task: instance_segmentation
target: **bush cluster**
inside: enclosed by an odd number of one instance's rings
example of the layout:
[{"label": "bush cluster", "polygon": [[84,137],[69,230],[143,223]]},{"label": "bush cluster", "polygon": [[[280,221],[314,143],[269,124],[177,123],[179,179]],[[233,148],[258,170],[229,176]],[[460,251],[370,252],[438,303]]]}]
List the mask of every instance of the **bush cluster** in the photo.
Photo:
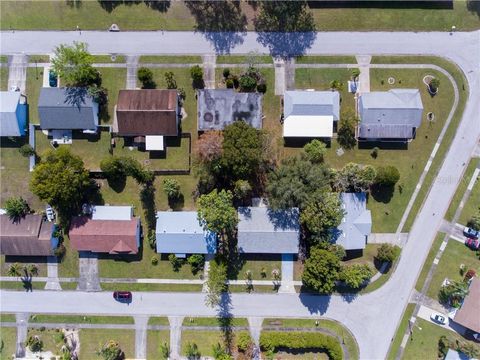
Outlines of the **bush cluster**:
[{"label": "bush cluster", "polygon": [[151,184],[154,180],[154,174],[151,170],[146,169],[136,160],[132,158],[126,157],[117,157],[113,156],[102,160],[100,164],[100,168],[107,178],[112,181],[117,181],[127,176],[131,176],[140,184]]},{"label": "bush cluster", "polygon": [[383,244],[378,248],[377,253],[376,259],[381,262],[393,262],[398,257],[400,253],[400,249],[396,246],[391,244],[385,243],[387,244]]},{"label": "bush cluster", "polygon": [[270,331],[268,332],[262,332],[260,338],[260,346],[263,351],[274,351],[279,348],[298,349],[318,349],[326,352],[330,360],[341,360],[343,356],[341,347],[338,341],[331,336],[316,333],[294,332],[280,332]]}]

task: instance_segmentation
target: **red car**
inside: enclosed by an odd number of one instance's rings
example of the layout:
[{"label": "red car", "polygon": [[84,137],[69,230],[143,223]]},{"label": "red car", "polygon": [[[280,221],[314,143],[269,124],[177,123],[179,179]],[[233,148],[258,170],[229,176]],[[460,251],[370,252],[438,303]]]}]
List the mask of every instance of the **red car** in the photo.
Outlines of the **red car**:
[{"label": "red car", "polygon": [[113,294],[113,298],[118,301],[123,302],[131,302],[132,300],[132,293],[129,291],[115,291]]},{"label": "red car", "polygon": [[474,250],[478,250],[480,247],[480,243],[478,239],[467,238],[465,241],[465,245],[471,249]]}]

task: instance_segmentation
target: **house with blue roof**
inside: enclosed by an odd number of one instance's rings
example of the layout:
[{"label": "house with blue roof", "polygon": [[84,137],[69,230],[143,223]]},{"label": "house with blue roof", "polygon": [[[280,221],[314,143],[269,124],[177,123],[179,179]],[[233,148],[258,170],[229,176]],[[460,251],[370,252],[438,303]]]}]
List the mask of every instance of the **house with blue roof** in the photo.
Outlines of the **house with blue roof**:
[{"label": "house with blue roof", "polygon": [[298,250],[300,235],[299,208],[292,208],[285,210],[274,210],[267,207],[238,207],[238,214],[239,219],[237,235],[238,241],[237,245],[239,253],[252,254],[298,254]]},{"label": "house with blue roof", "polygon": [[362,94],[359,99],[358,107],[360,122],[358,126],[358,137],[359,141],[411,141],[416,136],[416,129],[420,127],[422,120],[423,106],[419,89],[393,89],[383,92],[371,92]]},{"label": "house with blue roof", "polygon": [[27,121],[27,106],[25,103],[21,103],[21,96],[20,92],[14,91],[0,91],[0,136],[5,137],[17,137],[26,135]]},{"label": "house with blue roof", "polygon": [[157,253],[174,254],[178,257],[184,258],[188,254],[215,254],[217,250],[217,235],[213,232],[205,230],[201,225],[196,211],[182,211],[178,212],[166,211],[157,212],[156,229],[156,249]]},{"label": "house with blue roof", "polygon": [[338,91],[309,91],[296,90],[292,91],[285,91],[284,96],[284,108],[283,114],[284,118],[283,131],[284,138],[325,138],[330,139],[333,134],[334,122],[338,121],[340,117],[340,96]]},{"label": "house with blue roof", "polygon": [[344,250],[360,250],[365,248],[369,236],[371,232],[372,225],[371,212],[366,208],[367,198],[367,194],[363,192],[358,193],[341,193],[340,196],[342,207],[345,213],[343,218],[340,224],[334,232],[334,237],[336,244],[340,245],[346,249]]}]

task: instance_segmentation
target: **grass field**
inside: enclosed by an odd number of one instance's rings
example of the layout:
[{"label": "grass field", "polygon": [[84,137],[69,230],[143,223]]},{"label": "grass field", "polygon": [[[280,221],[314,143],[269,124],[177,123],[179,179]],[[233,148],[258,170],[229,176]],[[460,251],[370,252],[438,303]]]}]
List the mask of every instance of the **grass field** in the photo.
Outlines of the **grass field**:
[{"label": "grass field", "polygon": [[[1,2],[1,29],[45,29],[74,30],[77,24],[83,30],[94,29],[107,30],[112,23],[118,24],[121,30],[193,30],[195,25],[194,18],[183,2],[169,2],[167,9],[147,6],[144,2],[114,5],[107,3],[102,7],[98,2],[65,3],[48,1],[40,3],[31,2],[27,8],[16,2]],[[317,30],[323,31],[328,30],[430,30],[448,31],[454,23],[459,31],[479,29],[478,8],[475,12],[475,4],[470,12],[465,1],[454,0],[452,8],[439,9],[432,6],[417,6],[415,2],[389,6],[375,4],[373,6],[353,5],[324,6],[317,4],[311,7]],[[247,29],[253,30],[253,19],[256,14],[255,8],[244,2],[239,6],[247,18]],[[227,16],[223,21],[228,24],[230,20]],[[215,22],[215,29],[222,28]],[[207,16],[200,13],[198,17],[203,18]]]},{"label": "grass field", "polygon": [[167,317],[150,317],[149,320],[148,325],[160,325],[169,326],[169,322]]},{"label": "grass field", "polygon": [[463,276],[460,273],[460,265],[464,264],[466,269],[474,269],[478,274],[480,271],[480,261],[474,252],[463,244],[457,241],[450,239],[437,267],[432,279],[431,284],[428,290],[427,295],[432,298],[437,299],[438,293],[445,278],[455,281],[459,281],[463,280]]},{"label": "grass field", "polygon": [[60,355],[62,346],[64,345],[64,341],[61,333],[59,329],[47,329],[43,331],[37,329],[29,328],[27,338],[31,336],[38,336],[42,340],[43,344],[43,351],[51,351],[55,355]]},{"label": "grass field", "polygon": [[15,314],[0,313],[0,322],[16,322],[16,318]]},{"label": "grass field", "polygon": [[467,223],[471,218],[474,214],[480,211],[480,182],[478,177],[466,202],[462,211],[459,219],[459,223],[463,224],[467,224]]},{"label": "grass field", "polygon": [[[214,317],[185,317],[182,326],[186,327],[197,326],[221,326],[221,323],[218,318]],[[248,327],[248,322],[246,318],[232,318],[229,326],[242,327]]]},{"label": "grass field", "polygon": [[390,360],[395,360],[397,353],[399,349],[409,322],[409,320],[413,314],[415,308],[415,304],[409,303],[404,313],[400,323],[397,329],[397,331],[391,344],[390,347],[387,359]]},{"label": "grass field", "polygon": [[[463,337],[454,332],[450,331],[423,319],[417,318],[415,325],[413,328],[413,333],[407,342],[404,354],[402,359],[411,359],[434,360],[438,359],[438,341],[441,336],[447,336],[451,341],[458,340],[462,342],[468,342]],[[471,344],[480,352],[480,346],[473,342],[469,342]]]},{"label": "grass field", "polygon": [[126,57],[122,55],[115,55],[115,61],[112,61],[112,55],[94,55],[93,58],[93,62],[96,63],[125,63],[126,61]]},{"label": "grass field", "polygon": [[244,64],[248,65],[251,62],[258,64],[273,64],[273,58],[270,56],[255,55],[249,56],[227,55],[218,55],[216,61],[219,64]]},{"label": "grass field", "polygon": [[434,259],[443,241],[445,234],[440,232],[437,235],[431,247],[427,257],[424,263],[421,271],[416,283],[415,289],[421,293],[422,288],[424,285],[426,278],[431,267]]},{"label": "grass field", "polygon": [[11,359],[15,355],[16,347],[17,332],[16,327],[0,327],[0,341],[4,346],[0,354],[0,359],[4,360]]},{"label": "grass field", "polygon": [[41,89],[43,85],[43,68],[36,69],[34,68],[27,68],[26,89],[27,103],[29,104],[28,109],[28,120],[30,124],[39,124],[40,122],[38,114],[38,101]]},{"label": "grass field", "polygon": [[[58,266],[58,273],[59,277],[79,277],[79,262],[78,251],[72,248],[69,240],[68,235],[64,235],[64,239],[63,244],[65,246],[66,250],[65,254],[62,258]],[[62,287],[64,286],[62,283]]]},{"label": "grass field", "polygon": [[8,76],[9,72],[8,67],[4,66],[6,67],[0,67],[0,91],[4,91],[8,90]]},{"label": "grass field", "polygon": [[302,56],[296,58],[296,63],[299,64],[356,64],[357,62],[355,56]]},{"label": "grass field", "polygon": [[[223,335],[221,331],[206,331],[182,330],[181,347],[181,354],[185,356],[185,351],[187,343],[196,344],[200,353],[202,357],[205,356],[213,356],[212,347],[218,343],[223,345]],[[248,332],[243,330],[241,331],[237,331],[233,333],[233,347],[235,347],[235,337],[243,332]]]},{"label": "grass field", "polygon": [[79,359],[98,359],[102,358],[97,355],[97,351],[107,342],[111,340],[118,342],[120,347],[125,354],[125,358],[133,358],[135,353],[134,345],[135,343],[135,337],[134,330],[104,329],[79,329],[80,341],[80,350]]},{"label": "grass field", "polygon": [[29,323],[60,323],[73,324],[77,323],[82,324],[134,324],[134,318],[127,316],[92,316],[70,315],[50,315],[36,314],[30,316]]},{"label": "grass field", "polygon": [[192,64],[201,64],[202,60],[201,56],[173,56],[167,55],[163,56],[159,55],[144,55],[139,57],[139,64],[152,63],[167,64],[171,63]]},{"label": "grass field", "polygon": [[[46,265],[47,257],[39,257],[17,256],[10,256],[0,255],[0,276],[8,276],[8,269],[12,264],[17,263],[22,267],[32,264],[36,265],[38,269],[38,276],[42,277],[47,276],[47,263]],[[22,276],[23,274],[23,270],[21,270]]]},{"label": "grass field", "polygon": [[147,360],[154,360],[161,359],[160,345],[166,343],[169,347],[170,341],[170,335],[168,330],[148,330],[147,335]]},{"label": "grass field", "polygon": [[102,78],[102,86],[108,90],[108,110],[106,113],[100,114],[100,119],[99,117],[100,124],[110,124],[113,122],[114,106],[116,105],[118,96],[119,90],[125,89],[126,83],[126,68],[97,68],[101,74]]},{"label": "grass field", "polygon": [[[229,268],[232,270],[229,275],[229,279],[234,280],[244,280],[246,271],[250,271],[252,275],[252,280],[268,280],[272,279],[272,271],[275,269],[281,271],[281,255],[268,255],[264,254],[262,255],[240,255],[240,256],[236,265]],[[262,270],[266,272],[266,277],[262,277]]]},{"label": "grass field", "polygon": [[169,292],[202,292],[202,285],[190,284],[159,284],[137,283],[101,283],[101,286],[104,291],[113,291],[117,290],[124,291],[146,291]]}]

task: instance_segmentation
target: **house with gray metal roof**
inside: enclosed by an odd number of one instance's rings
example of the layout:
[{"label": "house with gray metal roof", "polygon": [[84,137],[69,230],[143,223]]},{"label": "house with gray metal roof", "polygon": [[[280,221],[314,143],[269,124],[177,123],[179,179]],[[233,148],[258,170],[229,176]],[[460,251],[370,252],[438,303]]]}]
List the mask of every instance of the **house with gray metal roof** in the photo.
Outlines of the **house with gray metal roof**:
[{"label": "house with gray metal roof", "polygon": [[157,212],[156,229],[156,249],[157,253],[174,254],[178,257],[186,257],[187,254],[215,254],[217,250],[217,235],[213,232],[204,230],[198,218],[198,213],[195,211],[180,211],[176,212],[168,211]]},{"label": "house with gray metal roof", "polygon": [[298,137],[307,138],[331,138],[333,134],[333,126],[334,122],[339,120],[340,116],[340,96],[338,91],[309,91],[295,90],[293,91],[285,91],[284,96],[284,113],[283,136],[290,138]]},{"label": "house with gray metal roof", "polygon": [[343,246],[347,250],[357,250],[364,249],[371,231],[372,224],[371,213],[366,207],[367,197],[366,193],[341,193],[340,197],[343,209],[345,214],[340,224],[335,232],[335,236],[336,244]]},{"label": "house with gray metal roof", "polygon": [[359,140],[370,141],[409,141],[415,137],[416,130],[422,123],[423,106],[419,89],[392,89],[384,92],[372,92],[362,94],[359,99],[359,112],[360,122],[358,128],[358,136]]},{"label": "house with gray metal roof", "polygon": [[222,130],[228,125],[236,121],[242,120],[251,126],[257,129],[262,129],[262,101],[263,95],[259,93],[241,93],[231,89],[205,89],[197,91],[198,130],[201,132],[211,130]]},{"label": "house with gray metal roof", "polygon": [[287,254],[297,254],[298,250],[300,234],[299,208],[291,208],[287,210],[275,210],[265,207],[239,207],[238,210],[239,221],[238,226],[238,252],[243,253]]},{"label": "house with gray metal roof", "polygon": [[24,136],[26,132],[27,122],[27,113],[26,104],[20,103],[21,96],[20,92],[14,91],[0,91],[0,136],[4,137],[5,136],[11,137]]},{"label": "house with gray metal roof", "polygon": [[87,88],[45,88],[41,88],[38,105],[38,110],[40,121],[40,127],[45,130],[73,130],[96,131],[98,124],[98,104],[88,93]]}]

